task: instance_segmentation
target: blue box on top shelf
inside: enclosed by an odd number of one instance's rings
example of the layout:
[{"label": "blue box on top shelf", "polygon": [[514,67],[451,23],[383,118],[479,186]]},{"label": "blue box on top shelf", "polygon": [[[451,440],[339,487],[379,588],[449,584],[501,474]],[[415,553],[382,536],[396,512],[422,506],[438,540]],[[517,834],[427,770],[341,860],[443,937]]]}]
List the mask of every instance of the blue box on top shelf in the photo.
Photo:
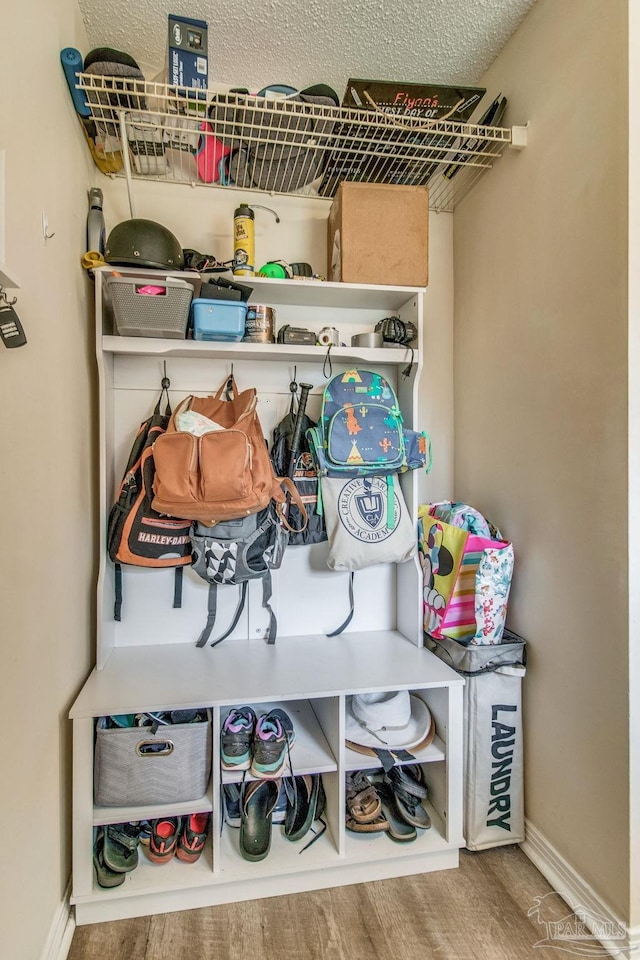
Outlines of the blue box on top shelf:
[{"label": "blue box on top shelf", "polygon": [[168,14],[169,38],[168,83],[174,85],[206,90],[208,81],[208,59],[207,26],[206,22],[176,15]]},{"label": "blue box on top shelf", "polygon": [[215,341],[240,342],[244,336],[247,307],[246,303],[241,302],[196,298],[191,305],[191,312],[194,340],[205,341]]}]

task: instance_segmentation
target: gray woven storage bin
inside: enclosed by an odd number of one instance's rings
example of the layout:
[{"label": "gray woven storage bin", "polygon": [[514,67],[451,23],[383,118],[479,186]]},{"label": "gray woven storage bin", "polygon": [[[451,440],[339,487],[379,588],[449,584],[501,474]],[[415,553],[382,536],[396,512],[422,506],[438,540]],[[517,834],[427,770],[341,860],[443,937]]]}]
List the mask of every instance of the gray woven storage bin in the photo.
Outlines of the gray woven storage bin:
[{"label": "gray woven storage bin", "polygon": [[[107,277],[107,287],[112,303],[116,327],[120,336],[128,336],[185,339],[189,313],[193,290],[192,285],[182,279],[168,278],[151,278],[123,277]],[[137,291],[148,286],[161,287],[167,292],[159,295],[147,295]]]},{"label": "gray woven storage bin", "polygon": [[[105,717],[98,720],[96,731],[94,773],[94,795],[96,805],[113,806],[180,802],[200,799],[206,791],[211,769],[211,717],[209,711],[207,722],[161,725],[154,735],[152,727],[105,728]],[[158,753],[144,753],[149,744],[158,745],[166,742],[166,750]]]}]

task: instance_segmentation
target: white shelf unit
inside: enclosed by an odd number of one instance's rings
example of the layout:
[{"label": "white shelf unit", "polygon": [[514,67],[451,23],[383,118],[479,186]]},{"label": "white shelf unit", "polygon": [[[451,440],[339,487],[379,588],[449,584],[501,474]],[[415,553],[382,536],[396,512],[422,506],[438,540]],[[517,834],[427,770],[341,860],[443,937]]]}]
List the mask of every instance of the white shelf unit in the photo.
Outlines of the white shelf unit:
[{"label": "white shelf unit", "polygon": [[[326,635],[343,620],[348,608],[348,575],[327,569],[327,544],[288,548],[281,569],[273,573],[273,607],[279,623],[275,646],[264,643],[266,620],[259,583],[250,583],[247,608],[232,636],[215,649],[194,647],[206,617],[207,584],[185,569],[182,609],[171,608],[173,571],[124,567],[122,622],[113,621],[113,566],[106,555],[106,522],[136,429],[155,406],[166,364],[173,407],[185,394],[214,392],[233,367],[238,387],[258,386],[259,415],[266,437],[288,409],[291,377],[314,384],[308,407],[311,416],[317,415],[327,351],[323,348],[287,348],[277,344],[220,344],[117,336],[104,292],[109,268],[96,270],[96,349],[99,377],[101,543],[97,611],[97,664],[71,710],[74,729],[74,806],[73,901],[80,924],[274,895],[457,866],[462,837],[462,679],[422,646],[422,575],[418,560],[372,567],[355,574],[355,615],[346,633],[330,638]],[[261,863],[245,862],[237,849],[237,832],[222,824],[220,789],[234,775],[221,772],[218,747],[221,725],[229,707],[248,703],[265,713],[275,702],[289,711],[299,735],[291,753],[294,774],[321,773],[327,797],[327,833],[303,854],[274,827],[273,849]],[[378,761],[345,748],[345,698],[351,693],[408,688],[426,701],[436,722],[436,738],[415,757],[426,773],[433,826],[411,844],[397,845],[384,836],[365,838],[349,833],[344,826],[345,774],[354,769],[373,769]],[[93,804],[94,719],[105,715],[209,707],[213,717],[212,776],[206,794],[196,802],[108,808]],[[336,326],[345,342],[392,312],[416,324],[418,332],[411,375],[401,375],[410,358],[408,349],[331,349],[333,372],[372,365],[395,385],[406,426],[416,429],[417,381],[422,361],[423,293],[421,289],[253,279],[253,301],[275,307],[277,325]],[[197,864],[154,865],[144,859],[117,889],[100,889],[92,872],[92,832],[95,825],[211,810],[212,826],[207,851]],[[219,633],[226,627],[237,601],[237,587],[219,590]],[[419,501],[416,471],[404,474],[400,480],[409,511],[415,518]],[[121,274],[156,278],[159,272],[118,268]],[[192,282],[197,290],[197,274],[171,273]]]},{"label": "white shelf unit", "polygon": [[[151,648],[129,647],[115,650],[106,669],[93,671],[72,710],[74,729],[74,864],[73,901],[80,924],[195,907],[456,867],[462,838],[462,679],[426,650],[415,646],[394,630],[329,638],[321,635],[278,638],[272,649],[259,640],[235,640],[210,651],[182,644]],[[277,703],[290,713],[298,737],[290,753],[294,774],[321,773],[327,798],[325,835],[300,855],[302,843],[290,843],[274,825],[271,853],[260,863],[245,862],[238,851],[238,831],[221,824],[220,784],[235,778],[227,772],[221,773],[217,748],[220,727],[230,705],[251,703],[259,714]],[[368,838],[349,833],[344,826],[345,774],[352,769],[374,769],[376,761],[345,748],[345,695],[356,692],[408,688],[427,702],[439,731],[430,746],[414,754],[425,771],[433,826],[412,843],[399,846],[382,835]],[[92,772],[94,717],[105,714],[209,706],[213,713],[212,785],[202,802],[156,806],[110,808],[93,805]],[[212,810],[212,824],[206,856],[196,864],[153,865],[140,853],[140,864],[118,888],[106,890],[96,885],[91,858],[93,825],[197,811]]]},{"label": "white shelf unit", "polygon": [[[526,128],[488,126],[444,120],[438,121],[391,116],[374,107],[350,108],[310,104],[290,99],[273,99],[217,90],[201,90],[144,81],[78,74],[78,87],[84,92],[95,128],[102,168],[113,175],[237,189],[333,198],[341,180],[429,186],[431,210],[451,213],[482,175],[500,158],[507,147],[522,149],[526,144]],[[246,158],[240,166],[232,162],[221,183],[218,171],[223,151]],[[210,150],[211,167],[201,161]]]}]

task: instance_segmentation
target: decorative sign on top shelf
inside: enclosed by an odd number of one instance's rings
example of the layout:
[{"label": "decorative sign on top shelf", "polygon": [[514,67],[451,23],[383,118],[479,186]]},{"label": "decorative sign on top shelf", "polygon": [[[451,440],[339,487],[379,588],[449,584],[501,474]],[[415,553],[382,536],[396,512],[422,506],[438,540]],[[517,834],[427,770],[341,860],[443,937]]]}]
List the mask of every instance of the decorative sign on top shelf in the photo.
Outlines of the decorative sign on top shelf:
[{"label": "decorative sign on top shelf", "polygon": [[[381,152],[373,169],[350,151],[333,153],[327,165],[323,187],[328,196],[333,194],[335,184],[342,180],[411,185],[426,185],[458,139],[456,128],[446,132],[425,130],[425,121],[446,121],[466,123],[484,96],[486,88],[349,79],[343,100],[343,107],[368,109],[391,121],[385,133],[387,158]],[[357,139],[363,136],[363,129],[350,125],[350,136]]]},{"label": "decorative sign on top shelf", "polygon": [[407,119],[468,121],[486,92],[486,88],[409,83],[401,83],[386,81],[349,79],[343,100],[343,106],[352,107],[376,107],[384,114]]}]

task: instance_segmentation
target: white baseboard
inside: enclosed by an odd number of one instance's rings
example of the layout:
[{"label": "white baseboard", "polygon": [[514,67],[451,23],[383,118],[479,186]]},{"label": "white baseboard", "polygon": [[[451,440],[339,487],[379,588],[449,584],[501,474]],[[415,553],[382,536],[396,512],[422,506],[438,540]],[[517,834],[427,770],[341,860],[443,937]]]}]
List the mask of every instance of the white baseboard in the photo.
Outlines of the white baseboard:
[{"label": "white baseboard", "polygon": [[[606,953],[620,960],[640,960],[640,928],[630,929],[600,896],[529,820],[525,824],[525,841],[519,846],[553,888],[580,918],[586,928],[601,941]],[[595,952],[589,952],[590,956],[597,956],[597,946],[585,938]],[[547,942],[550,947],[554,946],[553,937]]]},{"label": "white baseboard", "polygon": [[55,913],[43,952],[40,960],[66,960],[68,954],[75,929],[75,918],[70,902],[70,884],[65,891],[63,899]]}]

